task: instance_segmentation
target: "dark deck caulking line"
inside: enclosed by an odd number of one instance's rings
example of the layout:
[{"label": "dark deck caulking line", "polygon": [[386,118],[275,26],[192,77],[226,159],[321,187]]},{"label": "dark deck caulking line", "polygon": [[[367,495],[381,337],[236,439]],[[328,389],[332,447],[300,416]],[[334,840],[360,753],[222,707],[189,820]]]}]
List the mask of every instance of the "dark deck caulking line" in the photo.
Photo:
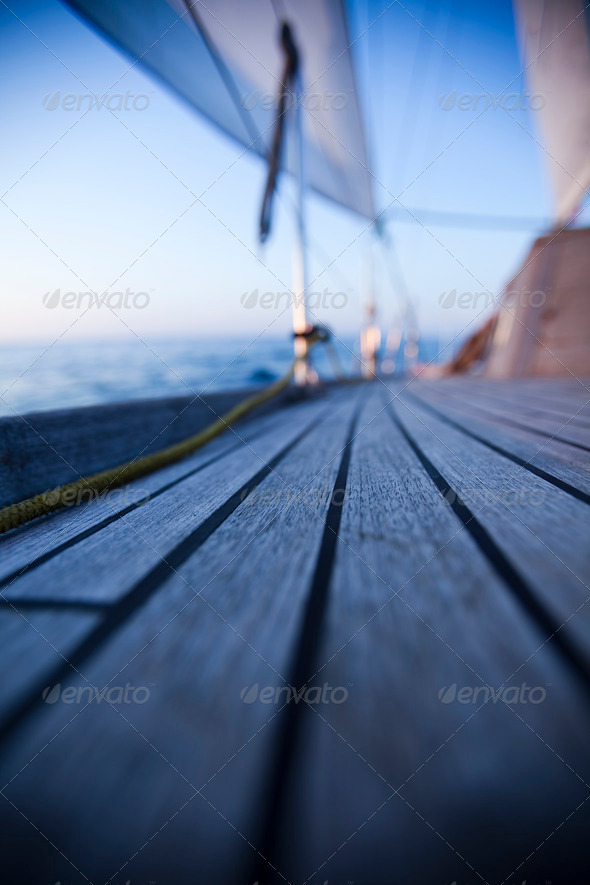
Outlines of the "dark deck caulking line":
[{"label": "dark deck caulking line", "polygon": [[[527,397],[526,404],[519,404],[519,414],[539,416],[543,418],[562,422],[567,419],[567,425],[581,429],[585,429],[590,428],[590,420],[580,411],[573,414],[569,412],[557,411],[553,410],[549,411],[534,405],[530,405],[531,395],[527,393]],[[478,389],[474,389],[473,393],[485,404],[490,402],[497,403],[500,408],[509,409],[514,406],[514,400],[509,400],[490,393],[486,390]],[[456,398],[456,394],[450,391],[441,391],[445,397]],[[435,392],[431,387],[430,392]],[[577,422],[574,424],[570,423],[573,421]],[[462,400],[467,403],[467,400]]]},{"label": "dark deck caulking line", "polygon": [[89,658],[133,615],[138,611],[162,585],[214,532],[283,459],[322,419],[317,417],[293,440],[231,496],[170,552],[146,575],[118,602],[108,612],[102,621],[72,653],[50,673],[46,673],[41,680],[9,713],[0,727],[0,742],[6,739],[15,727],[38,706],[43,688],[60,682]]},{"label": "dark deck caulking line", "polygon": [[[354,432],[361,410],[362,402],[356,407],[349,429],[326,518],[320,547],[309,591],[301,628],[288,673],[288,685],[299,691],[305,688],[316,669],[317,656],[322,636],[342,512],[342,504],[335,503],[336,494],[345,492],[347,483]],[[260,834],[253,844],[261,846],[253,863],[252,878],[245,880],[266,882],[269,874],[269,862],[275,859],[285,813],[290,783],[293,773],[301,735],[302,711],[305,706],[305,700],[297,703],[287,703],[282,715],[273,757],[269,765],[268,779],[262,794],[265,798],[260,817]]]},{"label": "dark deck caulking line", "polygon": [[[32,560],[26,565],[13,571],[0,579],[3,590],[7,589],[6,585],[34,569],[113,523],[174,487],[239,448],[242,443],[239,441],[232,446],[202,464],[156,490],[140,501],[134,503],[102,520],[47,551]],[[263,432],[268,431],[267,427],[251,435],[246,442],[254,439]],[[67,605],[66,600],[62,605]]]},{"label": "dark deck caulking line", "polygon": [[432,413],[441,420],[496,452],[511,460],[518,465],[570,495],[586,504],[590,504],[590,495],[562,480],[533,465],[530,461],[526,461],[518,456],[482,437],[450,418],[417,395],[407,391],[408,395],[428,411]]},{"label": "dark deck caulking line", "polygon": [[422,451],[406,429],[393,408],[389,407],[388,413],[395,426],[399,429],[431,479],[497,574],[511,590],[529,616],[541,631],[544,640],[555,645],[569,665],[573,668],[582,681],[586,690],[590,690],[590,666],[585,657],[568,637],[564,629],[538,599],[527,583],[505,555],[488,532],[466,505],[461,502],[459,496],[452,487]]},{"label": "dark deck caulking line", "polygon": [[104,612],[115,607],[115,602],[87,601],[79,599],[66,600],[52,599],[45,599],[42,597],[29,597],[18,599],[7,599],[0,596],[0,611],[12,611],[17,613],[21,610],[32,610],[63,611],[98,612]]},{"label": "dark deck caulking line", "polygon": [[[547,441],[557,442],[580,449],[584,451],[590,451],[590,447],[572,440],[557,435],[558,431],[554,435],[549,431],[541,430],[530,425],[519,422],[507,416],[498,415],[484,409],[472,402],[464,401],[468,407],[481,413],[485,419],[494,423],[500,423],[518,428],[535,435],[541,436]],[[446,393],[446,397],[452,401],[456,398]]]}]

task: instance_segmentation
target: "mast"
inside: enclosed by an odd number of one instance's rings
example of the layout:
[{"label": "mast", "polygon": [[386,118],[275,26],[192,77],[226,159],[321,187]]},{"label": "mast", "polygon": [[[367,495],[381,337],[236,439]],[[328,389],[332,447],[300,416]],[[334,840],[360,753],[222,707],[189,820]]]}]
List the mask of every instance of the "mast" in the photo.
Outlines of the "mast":
[{"label": "mast", "polygon": [[301,99],[301,78],[298,69],[294,78],[293,88],[294,100],[293,127],[294,133],[295,175],[297,190],[297,197],[295,206],[296,224],[296,233],[293,258],[293,323],[295,364],[294,379],[297,386],[304,386],[308,381],[310,375],[308,338],[309,328],[306,309],[307,267],[307,248],[304,209],[305,170]]},{"label": "mast", "polygon": [[375,297],[374,266],[372,253],[367,253],[365,268],[365,322],[361,332],[360,344],[361,354],[361,374],[366,378],[376,377],[378,370],[378,357],[381,344],[381,330],[376,321],[377,311]]}]

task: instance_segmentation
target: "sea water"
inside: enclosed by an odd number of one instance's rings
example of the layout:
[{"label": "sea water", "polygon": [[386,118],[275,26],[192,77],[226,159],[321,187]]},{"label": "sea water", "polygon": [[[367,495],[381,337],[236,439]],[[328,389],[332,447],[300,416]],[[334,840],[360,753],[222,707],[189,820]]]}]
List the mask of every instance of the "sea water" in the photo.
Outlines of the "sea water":
[{"label": "sea water", "polygon": [[[104,341],[59,341],[54,343],[0,344],[0,415],[7,416],[41,410],[49,410],[167,396],[196,395],[205,391],[217,391],[266,385],[282,376],[292,363],[293,346],[291,338],[252,338],[240,339],[200,339]],[[359,374],[358,339],[342,337],[332,340],[337,362],[345,374]],[[318,344],[313,353],[313,363],[321,378],[334,379],[337,367],[324,346]],[[437,359],[438,344],[434,339],[421,339],[418,358],[422,363]]]}]

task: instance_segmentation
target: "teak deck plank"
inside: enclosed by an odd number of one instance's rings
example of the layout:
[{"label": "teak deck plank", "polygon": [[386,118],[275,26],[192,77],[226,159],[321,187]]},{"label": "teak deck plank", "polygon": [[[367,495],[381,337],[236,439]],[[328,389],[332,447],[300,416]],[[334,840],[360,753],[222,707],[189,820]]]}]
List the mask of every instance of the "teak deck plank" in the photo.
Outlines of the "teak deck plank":
[{"label": "teak deck plank", "polygon": [[[587,429],[590,425],[590,413],[586,399],[582,404],[577,403],[569,408],[565,405],[543,398],[529,390],[524,390],[516,405],[514,395],[508,396],[490,392],[489,385],[475,387],[469,397],[479,399],[480,403],[485,405],[488,401],[509,410],[514,415],[515,411],[518,416],[527,415],[564,422]],[[590,390],[587,396],[590,401]],[[464,397],[467,391],[463,390]]]},{"label": "teak deck plank", "polygon": [[[581,733],[590,723],[590,708],[571,714],[584,701],[579,685],[571,686],[568,666],[544,642],[545,637],[497,575],[428,476],[398,427],[382,412],[355,440],[350,471],[350,495],[343,515],[321,650],[310,675],[313,683],[348,687],[350,701],[301,711],[303,737],[288,785],[291,794],[276,864],[291,881],[355,879],[384,882],[383,869],[395,870],[401,881],[471,881],[472,867],[485,875],[508,875],[523,859],[516,842],[511,846],[481,841],[478,855],[465,857],[478,790],[486,797],[488,832],[513,831],[525,816],[538,818],[528,835],[534,848],[554,818],[567,815],[588,791],[543,744],[544,739],[589,779],[590,769]],[[544,687],[550,682],[554,690],[542,708],[531,705],[529,714],[490,705],[478,719],[479,705],[441,704],[438,693],[451,686],[500,686],[506,681]],[[550,769],[555,782],[550,795],[543,788],[512,799],[508,810],[501,797],[512,792],[513,770],[498,768],[498,759],[510,756],[515,767],[536,764]],[[543,820],[537,809],[541,795],[551,808]],[[379,410],[371,403],[360,423]],[[325,814],[326,796],[332,796],[330,816]],[[297,846],[306,845],[303,863]],[[449,772],[439,766],[438,751]]]},{"label": "teak deck plank", "polygon": [[246,391],[236,391],[202,395],[187,386],[187,396],[175,397],[33,413],[18,417],[0,417],[0,506],[18,501],[83,476],[87,476],[137,457],[141,454],[159,450],[192,434],[207,426],[243,399]]},{"label": "teak deck plank", "polygon": [[[295,439],[302,430],[320,417],[323,404],[314,401],[298,410],[297,418],[287,415],[285,421],[268,426],[264,432],[248,440],[247,444],[231,449],[219,464],[215,461],[171,488],[94,534],[67,548],[59,557],[59,569],[52,559],[14,579],[3,595],[11,600],[30,597],[76,602],[82,597],[85,601],[112,603],[125,594],[128,588],[167,554],[174,546],[255,473]],[[61,569],[85,575],[83,584],[64,587],[60,574]],[[175,465],[176,472],[180,472],[180,465]]]},{"label": "teak deck plank", "polygon": [[518,571],[553,613],[558,625],[568,621],[565,632],[577,634],[577,642],[585,645],[590,665],[590,607],[584,605],[590,595],[590,549],[587,542],[590,532],[590,507],[473,440],[428,413],[413,402],[408,406],[403,399],[397,409],[398,418],[412,433],[421,449],[445,477],[457,496],[450,494],[450,502],[461,499]]},{"label": "teak deck plank", "polygon": [[[52,805],[52,819],[43,820],[46,834],[62,843],[65,854],[111,877],[176,811],[183,810],[125,872],[126,878],[158,877],[159,858],[175,858],[174,844],[190,842],[199,857],[199,873],[210,880],[227,878],[250,850],[235,828],[247,838],[256,838],[259,819],[251,810],[259,805],[258,791],[273,740],[275,705],[245,704],[239,695],[245,686],[281,686],[288,671],[308,586],[324,528],[325,488],[332,489],[358,394],[334,398],[331,428],[324,416],[264,478],[253,501],[251,491],[202,546],[181,563],[168,554],[175,570],[165,570],[154,596],[87,656],[70,657],[92,685],[120,682],[153,686],[149,705],[124,707],[125,722],[115,711],[89,705],[71,725],[72,709],[58,703],[49,709],[38,702],[33,713],[36,729],[18,742],[1,770],[6,779],[27,761],[41,740],[44,745],[63,728],[59,738],[7,788],[12,801],[33,819]],[[299,412],[299,420],[275,431],[264,450],[266,457],[297,436],[318,416],[318,403]],[[285,492],[309,483],[321,492],[316,506],[295,501],[286,505]],[[225,495],[240,487],[247,464],[230,464],[232,481],[219,489]],[[101,782],[102,748],[109,747],[117,774]],[[82,795],[94,795],[91,808],[78,809]],[[119,798],[118,808],[108,807],[115,781]],[[27,801],[32,780],[43,783]],[[59,829],[64,820],[76,821],[76,828]],[[179,857],[179,877],[189,874]],[[80,844],[80,825],[89,837]],[[276,556],[278,538],[283,542],[280,558]],[[59,772],[59,790],[51,773]],[[127,776],[129,770],[136,772],[131,785]],[[248,464],[246,484],[254,472]],[[85,684],[70,677],[67,684]]]},{"label": "teak deck plank", "polygon": [[525,430],[498,424],[492,417],[486,418],[474,412],[467,404],[456,402],[451,405],[445,403],[419,384],[410,384],[406,390],[408,403],[410,397],[427,406],[444,420],[455,423],[468,433],[476,436],[490,447],[499,448],[517,458],[528,468],[537,468],[560,482],[566,483],[574,493],[579,493],[585,500],[590,498],[590,467],[588,455],[583,451],[564,446],[551,440],[545,442]]},{"label": "teak deck plank", "polygon": [[3,589],[21,572],[32,564],[53,557],[66,547],[103,528],[110,522],[115,521],[140,506],[148,499],[158,495],[169,486],[180,482],[190,474],[220,459],[229,452],[239,449],[264,431],[276,426],[275,416],[263,416],[244,426],[238,424],[224,435],[182,461],[127,485],[121,489],[114,489],[110,494],[90,500],[84,500],[81,505],[56,512],[49,520],[38,520],[0,537],[0,584]]},{"label": "teak deck plank", "polygon": [[523,409],[519,405],[516,409],[513,402],[499,404],[494,400],[471,395],[466,396],[464,392],[456,392],[447,391],[443,396],[445,401],[459,402],[485,417],[497,420],[501,424],[505,424],[522,429],[541,437],[552,438],[567,445],[571,445],[590,451],[588,426],[577,426],[571,423],[571,418],[575,416],[576,410],[566,417],[553,416],[547,413],[528,417],[522,414]]},{"label": "teak deck plank", "polygon": [[[545,391],[549,428],[552,402],[568,409],[583,402],[583,393],[568,381],[544,385],[520,382],[514,390],[469,379],[428,383],[417,381],[331,390],[324,398],[281,407],[239,428],[246,445],[229,434],[194,456],[135,485],[149,490],[150,500],[122,514],[103,500],[35,522],[0,539],[5,590],[0,617],[4,670],[15,675],[0,699],[6,805],[0,807],[4,832],[26,848],[31,880],[85,881],[60,851],[93,881],[225,882],[344,881],[383,883],[399,880],[500,882],[518,868],[517,880],[559,877],[559,856],[589,823],[590,763],[585,744],[590,722],[589,559],[587,551],[590,492],[589,455],[581,449],[549,441],[497,419],[519,413],[519,391]],[[45,704],[41,692],[56,682],[72,687],[147,686],[151,694],[146,704]],[[547,698],[539,704],[448,702],[447,688],[497,689],[504,684],[543,687]],[[346,690],[344,703],[282,703],[286,684],[315,689],[316,699],[327,686]],[[22,873],[23,855],[11,848],[6,873]],[[517,506],[497,499],[504,487],[515,495]],[[489,389],[485,418],[475,406]],[[263,686],[271,692],[269,704],[259,698]],[[525,860],[554,829],[544,848]]]}]

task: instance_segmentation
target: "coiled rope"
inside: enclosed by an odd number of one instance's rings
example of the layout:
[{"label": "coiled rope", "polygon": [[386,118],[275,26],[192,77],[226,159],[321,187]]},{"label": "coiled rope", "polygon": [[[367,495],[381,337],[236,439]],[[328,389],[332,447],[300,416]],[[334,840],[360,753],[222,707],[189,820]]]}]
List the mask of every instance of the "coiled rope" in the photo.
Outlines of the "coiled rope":
[{"label": "coiled rope", "polygon": [[67,506],[79,504],[83,499],[83,493],[88,491],[93,495],[98,495],[140,478],[177,462],[201,448],[227,430],[231,425],[254,409],[275,397],[287,387],[293,377],[295,366],[295,361],[287,373],[280,379],[261,392],[247,398],[200,432],[158,452],[138,458],[121,465],[58,487],[25,500],[0,509],[0,534]]}]

